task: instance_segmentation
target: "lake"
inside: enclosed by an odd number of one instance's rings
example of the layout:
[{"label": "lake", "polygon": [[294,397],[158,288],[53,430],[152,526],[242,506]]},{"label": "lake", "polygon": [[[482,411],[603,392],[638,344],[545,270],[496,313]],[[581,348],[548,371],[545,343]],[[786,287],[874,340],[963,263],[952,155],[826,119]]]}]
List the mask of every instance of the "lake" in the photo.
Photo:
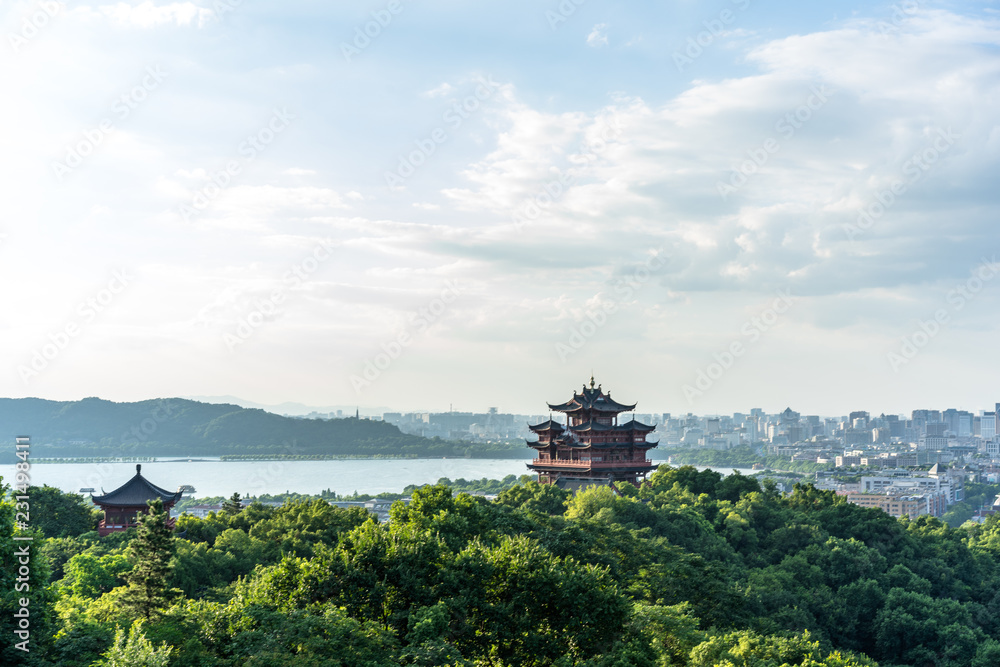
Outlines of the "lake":
[{"label": "lake", "polygon": [[[184,461],[172,460],[142,463],[142,473],[150,482],[169,490],[175,490],[181,485],[191,485],[196,489],[194,497],[230,496],[236,491],[243,496],[292,492],[315,495],[328,488],[342,495],[400,492],[408,485],[435,483],[442,477],[471,480],[484,478],[501,479],[506,476],[528,474],[526,464],[529,459],[362,459],[319,461],[277,461],[223,462],[218,460]],[[67,464],[33,463],[30,472],[32,485],[49,485],[68,492],[78,492],[80,488],[92,487],[97,494],[117,488],[135,474],[135,463],[79,463]],[[14,465],[0,466],[0,474],[8,485],[14,479]],[[733,468],[712,468],[725,475],[732,472]],[[738,469],[745,474],[751,474],[750,469]]]}]

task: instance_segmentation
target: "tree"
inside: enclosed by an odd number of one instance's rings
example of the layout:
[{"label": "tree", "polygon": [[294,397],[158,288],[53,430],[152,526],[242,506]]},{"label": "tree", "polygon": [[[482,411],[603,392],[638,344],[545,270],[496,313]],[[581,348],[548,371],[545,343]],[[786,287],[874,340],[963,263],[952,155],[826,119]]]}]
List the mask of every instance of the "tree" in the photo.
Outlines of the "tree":
[{"label": "tree", "polygon": [[635,604],[631,624],[637,633],[643,635],[646,641],[655,651],[660,658],[662,665],[685,665],[692,649],[705,639],[697,627],[698,619],[691,614],[687,602],[672,606],[660,606]]},{"label": "tree", "polygon": [[[51,626],[54,615],[52,608],[52,592],[46,587],[50,572],[47,562],[41,554],[42,535],[31,522],[31,530],[15,528],[16,522],[24,519],[17,514],[27,512],[34,518],[34,508],[24,506],[30,501],[18,501],[19,491],[6,495],[10,489],[0,476],[0,634],[5,638],[0,647],[0,665],[37,664],[33,657],[46,652],[54,632]],[[18,644],[29,639],[30,632],[30,643],[23,645],[30,649],[30,653],[17,648]],[[24,627],[27,622],[31,628]]]},{"label": "tree", "polygon": [[84,552],[74,556],[65,564],[65,575],[59,584],[62,589],[69,594],[94,599],[111,590],[120,584],[124,574],[130,567],[127,557],[122,554],[110,554],[99,557],[90,552]]},{"label": "tree", "polygon": [[40,487],[29,487],[27,494],[30,498],[32,526],[39,529],[48,537],[74,537],[96,529],[99,513],[88,506],[80,495],[64,492],[59,489],[47,485]]},{"label": "tree", "polygon": [[167,667],[173,648],[165,645],[157,648],[146,637],[143,631],[142,622],[137,620],[130,628],[126,637],[123,628],[117,631],[113,645],[103,656],[103,660],[97,664],[101,667]]},{"label": "tree", "polygon": [[691,654],[690,667],[754,667],[768,665],[808,667],[877,667],[876,663],[866,657],[846,655],[836,652],[826,655],[819,643],[812,641],[808,631],[800,635],[788,637],[758,634],[751,631],[741,631],[713,637],[695,648]]},{"label": "tree", "polygon": [[223,502],[221,512],[227,515],[235,515],[240,513],[243,508],[241,496],[237,491],[230,498]]},{"label": "tree", "polygon": [[566,509],[566,504],[572,493],[550,484],[540,484],[535,481],[529,481],[525,484],[512,487],[500,493],[497,499],[499,503],[512,507],[526,509],[546,514],[563,514]]},{"label": "tree", "polygon": [[175,551],[174,539],[168,524],[168,516],[160,499],[148,503],[150,511],[137,517],[136,535],[127,548],[127,555],[135,561],[135,566],[127,576],[129,584],[123,601],[131,611],[142,618],[149,619],[168,604],[170,597],[169,578],[171,571],[171,559]]},{"label": "tree", "polygon": [[677,468],[672,468],[667,465],[662,465],[650,476],[650,483],[656,490],[666,490],[672,487],[675,483],[697,496],[703,493],[713,495],[723,476],[719,473],[707,468],[700,472],[694,466],[688,465]]},{"label": "tree", "polygon": [[721,500],[728,500],[735,503],[745,494],[755,492],[761,492],[761,487],[759,481],[755,478],[742,475],[739,471],[734,471],[731,475],[724,477],[715,487],[715,496]]},{"label": "tree", "polygon": [[460,601],[464,632],[455,640],[463,655],[486,664],[550,665],[560,658],[568,658],[567,664],[574,664],[585,657],[606,652],[620,639],[630,611],[627,602],[606,570],[568,558],[558,558],[527,537],[504,537],[495,548],[473,541],[457,558],[448,583],[455,588],[442,597]]}]

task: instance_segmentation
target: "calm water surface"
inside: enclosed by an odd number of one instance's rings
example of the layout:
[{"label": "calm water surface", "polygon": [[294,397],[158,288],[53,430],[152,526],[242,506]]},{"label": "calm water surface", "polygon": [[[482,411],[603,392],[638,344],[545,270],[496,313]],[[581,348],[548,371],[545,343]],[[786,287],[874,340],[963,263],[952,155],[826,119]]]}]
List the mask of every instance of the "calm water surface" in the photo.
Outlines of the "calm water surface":
[{"label": "calm water surface", "polygon": [[[451,479],[501,479],[506,476],[528,474],[527,459],[385,459],[379,460],[300,461],[223,462],[219,460],[142,462],[142,475],[153,483],[168,490],[175,490],[181,485],[192,485],[196,490],[195,497],[218,496],[276,494],[288,491],[315,495],[328,488],[340,494],[362,493],[401,492],[407,485],[434,483],[444,476]],[[30,471],[32,484],[53,486],[70,493],[89,486],[99,493],[115,489],[135,475],[135,463],[88,463],[84,464],[33,464]],[[0,466],[0,474],[7,483],[13,480],[14,466]],[[730,474],[733,468],[712,468],[723,474]],[[750,469],[739,469],[749,475]]]}]

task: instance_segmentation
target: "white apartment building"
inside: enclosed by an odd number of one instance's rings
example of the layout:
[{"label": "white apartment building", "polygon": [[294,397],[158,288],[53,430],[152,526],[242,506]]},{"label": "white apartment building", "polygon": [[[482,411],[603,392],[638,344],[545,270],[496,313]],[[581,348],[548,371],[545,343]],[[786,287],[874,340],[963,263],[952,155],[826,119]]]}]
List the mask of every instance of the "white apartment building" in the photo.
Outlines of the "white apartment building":
[{"label": "white apartment building", "polygon": [[996,435],[996,416],[994,412],[990,412],[982,411],[980,417],[980,437],[984,440],[988,440],[993,439]]},{"label": "white apartment building", "polygon": [[877,476],[862,476],[860,484],[860,492],[868,494],[873,493],[891,493],[895,495],[914,495],[931,494],[942,492],[947,496],[947,505],[964,499],[964,476],[952,475],[945,469],[934,466],[928,473],[915,475],[911,474],[893,474]]}]

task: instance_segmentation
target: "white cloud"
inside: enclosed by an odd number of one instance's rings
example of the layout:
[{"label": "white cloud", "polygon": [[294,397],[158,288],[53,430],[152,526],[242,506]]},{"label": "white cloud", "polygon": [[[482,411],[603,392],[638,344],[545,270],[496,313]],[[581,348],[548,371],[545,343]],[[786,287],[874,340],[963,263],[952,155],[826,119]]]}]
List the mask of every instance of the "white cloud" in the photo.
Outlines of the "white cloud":
[{"label": "white cloud", "polygon": [[[208,202],[204,209],[189,216],[192,223],[201,227],[213,227],[251,231],[262,231],[282,228],[297,221],[325,220],[348,207],[341,196],[331,189],[318,187],[281,187],[269,185],[234,185],[223,190]],[[192,195],[189,189],[163,186],[163,190],[177,194],[183,191],[182,201],[189,202]]]},{"label": "white cloud", "polygon": [[608,46],[607,29],[607,24],[602,23],[594,26],[586,41],[587,41],[588,46],[595,47]]},{"label": "white cloud", "polygon": [[[265,49],[243,34],[269,31],[256,11],[219,24],[219,39],[177,40],[174,29],[202,26],[209,2],[134,2],[66,12],[0,68],[9,84],[0,170],[10,190],[1,252],[9,282],[31,273],[31,283],[3,295],[5,310],[19,313],[18,323],[0,325],[4,348],[29,352],[74,314],[77,301],[105,278],[106,267],[133,266],[143,269],[126,299],[43,379],[36,392],[213,393],[188,382],[213,382],[227,394],[236,378],[262,378],[252,392],[352,392],[330,380],[351,372],[451,278],[459,279],[464,295],[373,391],[404,408],[409,385],[425,383],[430,408],[446,388],[477,375],[511,387],[541,366],[555,392],[577,367],[610,365],[636,374],[616,383],[651,407],[726,344],[781,286],[802,297],[789,316],[718,388],[719,402],[741,410],[760,383],[740,381],[739,374],[773,377],[774,395],[785,395],[804,370],[822,379],[823,392],[863,401],[856,378],[870,376],[916,319],[929,317],[982,253],[995,248],[995,175],[1000,162],[1000,65],[997,24],[942,12],[918,12],[884,36],[874,20],[856,20],[782,39],[726,39],[738,68],[699,59],[696,80],[664,102],[660,85],[589,70],[585,94],[527,59],[513,58],[493,75],[512,80],[454,129],[404,195],[385,192],[380,176],[399,150],[437,125],[480,70],[493,62],[464,41],[445,60],[406,50],[419,77],[394,61],[394,46],[427,38],[403,20],[350,67],[330,67],[306,39],[281,25]],[[301,130],[284,135],[183,228],[176,214],[274,104],[301,110]],[[242,354],[229,356],[220,337],[310,251],[317,238],[329,238],[337,248]],[[50,164],[109,114],[109,104],[135,84],[146,64],[163,62],[171,82],[126,119],[63,184],[51,178]],[[843,229],[903,172],[904,164],[949,125],[962,136],[853,244]],[[980,354],[994,328],[998,284],[990,284],[932,345]],[[622,311],[564,366],[552,347],[601,303],[618,298]],[[619,298],[614,287],[646,253],[661,246],[671,259],[636,295]],[[781,146],[725,201],[717,189],[772,137]],[[803,107],[816,85],[826,85],[829,98],[787,137],[775,124]],[[585,44],[567,27],[560,33],[577,59],[608,43],[606,24],[598,24]],[[511,214],[534,199],[541,213],[516,231]],[[870,381],[885,396],[921,384]],[[655,67],[647,48],[630,50],[639,67]],[[78,373],[72,365],[86,356],[94,371]],[[116,346],[135,351],[134,363],[112,351]],[[5,394],[28,391],[14,377]],[[475,386],[473,402],[497,389]],[[638,363],[618,363],[625,348]],[[85,356],[88,344],[110,352]]]},{"label": "white cloud", "polygon": [[[96,8],[98,12],[109,19],[116,25],[120,27],[126,27],[149,28],[164,24],[172,24],[180,26],[188,26],[194,24],[200,27],[214,16],[214,12],[190,2],[180,2],[158,5],[150,0],[146,0],[137,5],[132,5],[122,2],[111,5],[101,5]],[[85,11],[90,8],[80,7]]]},{"label": "white cloud", "polygon": [[[470,187],[445,189],[443,193],[462,209],[491,213],[503,225],[534,199],[538,216],[527,220],[526,233],[542,235],[572,234],[595,241],[615,256],[623,230],[666,238],[682,261],[671,281],[675,288],[694,290],[727,289],[767,291],[792,282],[807,292],[852,292],[861,286],[924,282],[955,272],[955,263],[934,261],[941,251],[940,229],[932,220],[948,218],[965,239],[992,239],[992,223],[982,207],[956,220],[957,189],[978,200],[992,196],[986,174],[995,172],[1000,156],[995,119],[1000,116],[1000,78],[1000,56],[986,45],[1000,44],[1000,28],[994,23],[938,14],[917,16],[895,33],[882,36],[873,23],[775,40],[751,51],[747,59],[763,72],[714,82],[700,81],[668,103],[653,107],[640,100],[625,100],[593,113],[557,113],[534,109],[514,98],[503,111],[495,150],[463,172]],[[877,195],[902,177],[908,160],[926,150],[949,127],[962,137],[934,161],[876,224],[851,244],[844,230]],[[740,168],[747,171],[746,183],[723,199],[719,190]]]},{"label": "white cloud", "polygon": [[429,99],[448,96],[455,88],[445,81],[438,86],[422,93],[422,96]]}]

